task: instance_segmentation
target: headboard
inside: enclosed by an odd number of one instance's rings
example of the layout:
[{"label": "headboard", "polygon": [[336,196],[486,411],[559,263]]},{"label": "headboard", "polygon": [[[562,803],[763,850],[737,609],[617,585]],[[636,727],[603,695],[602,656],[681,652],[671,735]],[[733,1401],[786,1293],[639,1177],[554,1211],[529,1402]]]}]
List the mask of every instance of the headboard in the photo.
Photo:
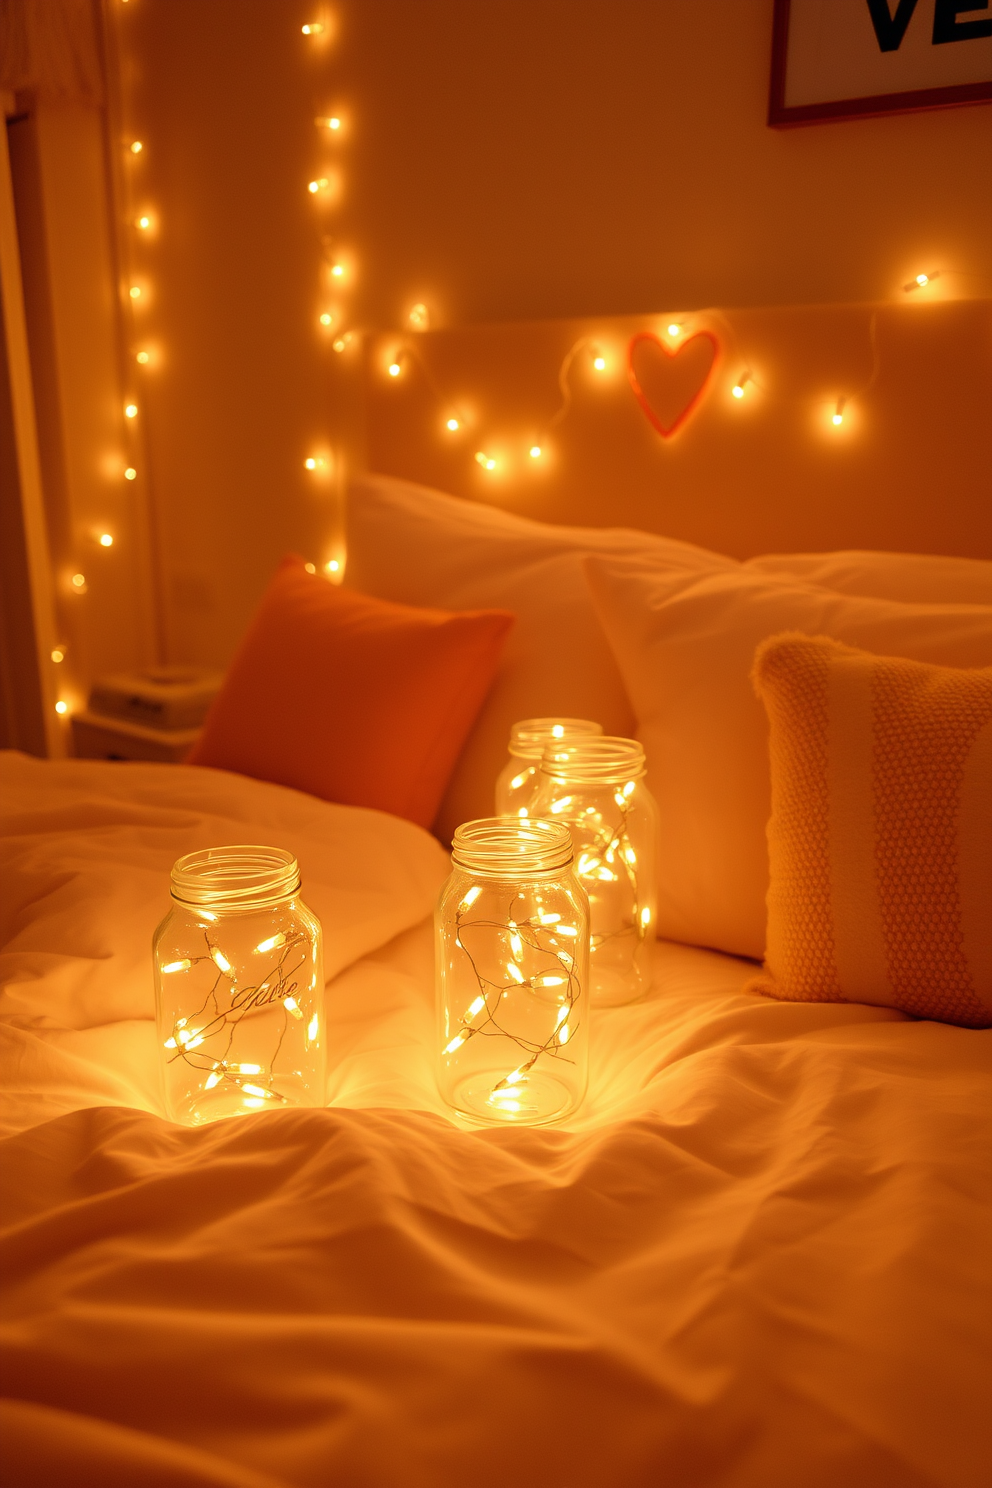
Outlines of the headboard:
[{"label": "headboard", "polygon": [[[345,346],[334,371],[352,382],[351,429],[346,461],[551,522],[634,527],[661,532],[744,558],[763,552],[871,548],[992,558],[992,300],[923,301],[909,295],[905,304],[789,307],[582,319],[368,335]],[[633,361],[644,399],[662,424],[670,423],[702,379],[715,337],[716,357],[697,405],[671,438],[660,434],[630,384],[627,347],[642,332]]]}]

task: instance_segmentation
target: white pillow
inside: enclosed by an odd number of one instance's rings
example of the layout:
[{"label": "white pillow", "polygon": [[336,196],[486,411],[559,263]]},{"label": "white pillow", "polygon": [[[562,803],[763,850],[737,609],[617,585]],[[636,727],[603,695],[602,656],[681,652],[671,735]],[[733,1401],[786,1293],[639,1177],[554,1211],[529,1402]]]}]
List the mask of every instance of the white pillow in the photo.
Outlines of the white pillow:
[{"label": "white pillow", "polygon": [[782,578],[796,578],[843,593],[915,603],[956,603],[992,605],[992,561],[969,558],[851,550],[826,553],[767,555],[747,560],[744,568]]},{"label": "white pillow", "polygon": [[630,735],[634,720],[620,674],[599,625],[582,568],[582,558],[593,553],[637,557],[650,562],[657,572],[687,582],[702,572],[740,568],[738,562],[679,541],[634,531],[551,526],[385,476],[370,475],[354,480],[348,493],[346,584],[376,597],[455,610],[495,607],[511,610],[517,616],[492,690],[457,765],[434,827],[440,837],[448,841],[459,822],[493,814],[495,779],[505,762],[510,726],[521,718],[557,714],[598,720],[606,733]]},{"label": "white pillow", "polygon": [[789,631],[831,637],[873,653],[961,667],[992,665],[992,607],[909,604],[837,594],[821,587],[767,576],[747,568],[712,573],[687,583],[628,560],[592,558],[585,563],[595,602],[637,715],[637,735],[647,750],[648,782],[660,808],[658,929],[661,936],[761,959],[764,953],[768,870],[765,830],[771,808],[766,716],[749,680],[756,646],[768,636]]}]

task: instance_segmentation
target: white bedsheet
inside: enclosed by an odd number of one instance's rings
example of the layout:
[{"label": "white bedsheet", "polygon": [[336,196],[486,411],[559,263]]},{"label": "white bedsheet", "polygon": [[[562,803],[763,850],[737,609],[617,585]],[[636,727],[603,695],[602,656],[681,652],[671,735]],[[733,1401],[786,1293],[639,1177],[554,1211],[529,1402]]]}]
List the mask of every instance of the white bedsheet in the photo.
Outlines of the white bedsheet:
[{"label": "white bedsheet", "polygon": [[[703,951],[659,944],[656,991],[639,1004],[597,1015],[589,1101],[566,1129],[477,1131],[450,1120],[434,1089],[431,937],[424,917],[446,867],[439,847],[415,827],[215,772],[168,767],[17,762],[16,891],[2,917],[2,1171],[7,1195],[0,1244],[9,1488],[31,1485],[411,1485],[415,1488],[639,1488],[640,1484],[780,1488],[985,1488],[989,1473],[988,1137],[992,1037],[857,1005],[781,1005],[742,992],[751,965]],[[159,1105],[145,940],[166,900],[168,863],[196,845],[242,839],[296,847],[330,946],[328,1110],[269,1113],[190,1131],[163,1120]]]}]

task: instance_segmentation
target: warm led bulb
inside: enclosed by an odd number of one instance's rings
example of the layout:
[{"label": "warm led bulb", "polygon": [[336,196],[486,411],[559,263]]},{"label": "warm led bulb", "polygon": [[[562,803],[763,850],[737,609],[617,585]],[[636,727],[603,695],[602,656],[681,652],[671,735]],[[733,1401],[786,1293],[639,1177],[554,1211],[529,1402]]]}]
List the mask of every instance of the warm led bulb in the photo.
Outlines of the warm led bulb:
[{"label": "warm led bulb", "polygon": [[730,392],[735,399],[743,399],[745,392],[745,388],[750,379],[750,373],[744,372],[741,376]]},{"label": "warm led bulb", "polygon": [[484,452],[480,451],[475,454],[476,461],[487,471],[493,471],[496,467],[496,461]]},{"label": "warm led bulb", "polygon": [[903,286],[904,292],[908,293],[924,287],[939,276],[939,271],[934,270],[928,273],[921,272]]},{"label": "warm led bulb", "polygon": [[322,190],[327,188],[328,184],[328,178],[322,177],[308,182],[308,192],[315,194]]},{"label": "warm led bulb", "polygon": [[136,285],[132,285],[129,290],[129,295],[132,300],[136,300],[141,297],[142,291],[140,287]]},{"label": "warm led bulb", "polygon": [[130,152],[136,155],[140,154],[143,148],[143,143],[139,140],[134,140],[130,145]]},{"label": "warm led bulb", "polygon": [[322,312],[319,317],[319,321],[321,325],[328,327],[333,323],[333,316],[327,312]]},{"label": "warm led bulb", "polygon": [[332,343],[333,350],[338,353],[342,352],[346,349],[347,343],[346,338],[340,337],[335,339]]},{"label": "warm led bulb", "polygon": [[71,583],[77,589],[82,589],[86,587],[86,580],[84,575],[80,573],[77,573],[72,576]]},{"label": "warm led bulb", "polygon": [[597,355],[593,360],[593,366],[597,371],[601,371],[605,370],[606,364],[605,358],[601,355]]},{"label": "warm led bulb", "polygon": [[308,457],[304,462],[306,470],[312,471],[317,468],[317,460],[312,457]]},{"label": "warm led bulb", "polygon": [[147,351],[141,350],[136,355],[136,359],[139,364],[146,365],[150,360],[150,356]]},{"label": "warm led bulb", "polygon": [[112,547],[114,539],[112,535],[108,533],[102,533],[99,538],[99,542],[102,547],[107,548]]},{"label": "warm led bulb", "polygon": [[66,701],[60,699],[55,704],[55,711],[60,715],[65,715],[68,711],[68,705]]},{"label": "warm led bulb", "polygon": [[667,328],[667,332],[670,337],[676,337],[680,334],[682,327],[680,323],[673,322],[668,324]]},{"label": "warm led bulb", "polygon": [[844,396],[838,399],[835,411],[832,416],[831,421],[834,426],[839,426],[843,423],[844,417],[844,410],[847,399]]},{"label": "warm led bulb", "polygon": [[316,569],[315,565],[311,562],[304,563],[305,571],[311,574],[316,574]]},{"label": "warm led bulb", "polygon": [[732,392],[732,396],[737,399],[742,399],[744,395],[744,390],[742,386],[738,384],[733,387]]},{"label": "warm led bulb", "polygon": [[137,404],[129,403],[125,405],[124,412],[126,418],[131,419],[136,418],[138,411]]},{"label": "warm led bulb", "polygon": [[65,653],[61,648],[54,648],[51,653],[51,658],[52,662],[57,664],[63,662]]},{"label": "warm led bulb", "polygon": [[136,221],[136,225],[138,229],[143,231],[148,230],[151,226],[151,218],[147,215],[141,215]]},{"label": "warm led bulb", "polygon": [[929,281],[929,275],[920,273],[922,274],[917,275],[915,281],[918,286],[921,287],[925,286]]},{"label": "warm led bulb", "polygon": [[302,35],[308,36],[321,34],[324,30],[324,24],[318,20],[301,25]]},{"label": "warm led bulb", "polygon": [[429,312],[426,305],[418,302],[410,310],[408,316],[409,323],[415,328],[420,330],[424,330],[428,329],[429,323]]},{"label": "warm led bulb", "polygon": [[393,361],[387,369],[389,376],[395,378],[399,376],[401,372],[401,367],[398,361]]},{"label": "warm led bulb", "polygon": [[459,430],[460,426],[459,419],[452,417],[446,420],[446,428],[453,433]]},{"label": "warm led bulb", "polygon": [[832,423],[836,426],[843,424],[843,414],[836,411],[832,417]]},{"label": "warm led bulb", "polygon": [[529,449],[529,454],[532,459],[537,459],[541,457],[542,451],[541,447],[535,444]]},{"label": "warm led bulb", "polygon": [[337,278],[343,277],[344,273],[344,269],[343,265],[339,263],[334,263],[331,268],[331,275]]},{"label": "warm led bulb", "polygon": [[340,562],[336,559],[331,559],[325,563],[326,570],[331,573],[337,573],[340,569]]},{"label": "warm led bulb", "polygon": [[125,469],[124,474],[125,478],[129,481],[135,480],[137,476],[137,472],[135,468],[130,466]]}]

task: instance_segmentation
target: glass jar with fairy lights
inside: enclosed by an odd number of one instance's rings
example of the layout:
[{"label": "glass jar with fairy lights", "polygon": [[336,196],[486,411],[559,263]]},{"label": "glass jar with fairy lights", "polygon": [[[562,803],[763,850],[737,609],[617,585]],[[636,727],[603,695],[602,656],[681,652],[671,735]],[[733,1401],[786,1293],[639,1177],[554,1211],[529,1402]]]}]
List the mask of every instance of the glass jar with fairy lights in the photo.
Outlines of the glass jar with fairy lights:
[{"label": "glass jar with fairy lights", "polygon": [[574,872],[572,840],[567,828],[555,822],[496,818],[470,822],[456,829],[452,849],[453,870],[441,893],[436,915],[436,957],[439,1021],[439,1088],[444,1099],[463,1116],[487,1124],[538,1125],[562,1119],[574,1111],[584,1097],[587,1075],[588,903]]},{"label": "glass jar with fairy lights", "polygon": [[176,861],[171,878],[172,909],[156,932],[153,943],[158,1037],[164,1063],[166,1105],[172,1119],[191,1125],[262,1111],[324,1104],[325,1046],[321,926],[300,897],[300,873],[296,858],[286,850],[244,844],[196,851]]},{"label": "glass jar with fairy lights", "polygon": [[609,1006],[630,1002],[649,989],[651,982],[651,951],[656,913],[655,862],[658,824],[657,807],[644,782],[645,764],[643,747],[635,741],[617,736],[565,739],[546,746],[531,814],[568,825],[574,842],[576,875],[587,893],[590,907],[590,990],[592,1005]]},{"label": "glass jar with fairy lights", "polygon": [[530,807],[536,791],[543,752],[547,745],[568,737],[602,735],[601,724],[589,720],[558,717],[544,717],[519,721],[512,726],[509,743],[509,759],[497,779],[495,809],[497,816],[525,817],[531,814]]}]

